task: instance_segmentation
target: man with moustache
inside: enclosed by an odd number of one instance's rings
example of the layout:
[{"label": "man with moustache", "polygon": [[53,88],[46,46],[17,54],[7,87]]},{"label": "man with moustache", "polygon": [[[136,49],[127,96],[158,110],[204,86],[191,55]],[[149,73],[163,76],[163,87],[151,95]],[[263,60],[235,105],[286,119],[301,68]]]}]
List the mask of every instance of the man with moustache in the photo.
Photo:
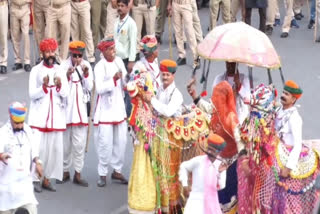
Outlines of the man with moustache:
[{"label": "man with moustache", "polygon": [[70,91],[67,100],[66,117],[67,129],[64,133],[64,165],[63,182],[70,180],[70,169],[72,165],[75,171],[73,179],[73,183],[84,187],[88,187],[88,183],[86,180],[82,179],[80,174],[83,168],[84,162],[84,158],[87,135],[88,122],[87,107],[87,103],[90,99],[89,93],[92,89],[93,85],[93,73],[89,62],[83,59],[83,55],[86,47],[84,42],[80,41],[73,41],[69,43],[70,57],[61,63],[61,67],[66,74],[68,80]]},{"label": "man with moustache", "polygon": [[44,172],[44,178],[42,183],[42,187],[50,191],[57,191],[49,179],[55,179],[62,180],[63,168],[63,133],[66,129],[66,98],[69,93],[69,88],[66,75],[56,63],[55,65],[55,51],[58,45],[55,39],[44,39],[40,44],[40,49],[44,57],[42,61],[32,69],[29,79],[29,95],[31,100],[30,107],[29,119],[28,121],[31,128],[33,128],[40,142],[40,158],[43,162]]},{"label": "man with moustache", "polygon": [[111,166],[114,170],[111,176],[112,180],[117,180],[124,184],[128,183],[127,179],[121,174],[121,172],[124,162],[125,151],[127,140],[127,116],[124,101],[124,92],[123,90],[126,84],[125,79],[127,72],[121,58],[116,56],[115,43],[113,37],[108,37],[100,42],[97,47],[103,55],[100,61],[95,66],[94,71],[96,82],[96,90],[98,95],[96,104],[96,108],[94,116],[94,124],[95,128],[94,135],[94,139],[99,162],[98,165],[98,169],[99,179],[97,183],[98,187],[102,187],[106,186],[106,177],[108,173],[108,167]]},{"label": "man with moustache", "polygon": [[275,123],[276,129],[281,140],[285,144],[292,147],[287,164],[281,171],[280,174],[283,177],[288,177],[291,170],[295,168],[298,162],[299,157],[302,147],[302,120],[300,116],[296,107],[294,106],[296,102],[302,95],[302,89],[298,85],[298,84],[291,80],[288,80],[285,84],[281,98],[281,106],[277,114]]},{"label": "man with moustache", "polygon": [[32,177],[32,166],[34,166],[39,177],[42,177],[42,164],[38,157],[39,153],[38,147],[38,143],[34,136],[32,129],[28,125],[24,123],[27,112],[27,108],[22,104],[18,102],[14,102],[9,107],[9,119],[5,125],[0,128],[0,134],[1,138],[0,147],[0,206],[0,214],[11,214],[18,213],[17,211],[22,208],[26,209],[31,214],[37,214],[37,205],[38,203],[33,192]]}]

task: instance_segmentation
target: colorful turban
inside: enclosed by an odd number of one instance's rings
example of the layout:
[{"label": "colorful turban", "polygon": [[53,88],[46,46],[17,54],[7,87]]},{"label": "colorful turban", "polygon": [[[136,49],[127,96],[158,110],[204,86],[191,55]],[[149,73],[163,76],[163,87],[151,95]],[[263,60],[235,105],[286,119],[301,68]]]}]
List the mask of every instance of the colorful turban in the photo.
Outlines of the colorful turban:
[{"label": "colorful turban", "polygon": [[9,113],[10,117],[13,121],[18,123],[23,122],[24,122],[27,111],[27,108],[22,104],[18,102],[13,102],[9,107]]},{"label": "colorful turban", "polygon": [[152,35],[147,35],[145,36],[141,39],[140,46],[141,51],[148,53],[152,53],[156,50],[158,46],[157,47],[157,43],[158,45],[156,37]]},{"label": "colorful turban", "polygon": [[108,36],[108,37],[100,41],[97,47],[101,52],[103,52],[109,48],[110,47],[115,45],[115,42],[113,36]]},{"label": "colorful turban", "polygon": [[164,61],[163,59],[160,63],[160,71],[163,72],[169,72],[173,74],[176,72],[177,66],[176,62],[172,60],[166,59]]},{"label": "colorful turban", "polygon": [[210,132],[208,139],[208,146],[212,146],[213,147],[217,150],[221,151],[226,147],[226,143],[224,139],[220,136],[216,134],[215,134],[212,132]]},{"label": "colorful turban", "polygon": [[300,88],[298,84],[291,80],[289,80],[285,83],[284,90],[286,91],[293,95],[296,99],[299,99],[301,96],[303,92],[301,88]]},{"label": "colorful turban", "polygon": [[57,41],[55,39],[49,38],[50,39],[45,39],[40,42],[40,50],[41,52],[50,51],[55,51],[57,49],[58,45]]},{"label": "colorful turban", "polygon": [[85,43],[81,41],[73,41],[69,43],[69,50],[71,53],[78,54],[82,54],[84,52],[85,48]]}]

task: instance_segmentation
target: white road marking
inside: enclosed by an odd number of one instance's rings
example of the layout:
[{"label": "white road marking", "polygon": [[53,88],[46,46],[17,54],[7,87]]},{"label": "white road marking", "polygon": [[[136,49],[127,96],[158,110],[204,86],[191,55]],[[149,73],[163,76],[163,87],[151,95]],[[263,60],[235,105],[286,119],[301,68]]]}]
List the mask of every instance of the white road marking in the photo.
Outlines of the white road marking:
[{"label": "white road marking", "polygon": [[125,204],[120,207],[111,212],[110,214],[118,214],[127,213],[128,209],[128,205],[126,204]]}]

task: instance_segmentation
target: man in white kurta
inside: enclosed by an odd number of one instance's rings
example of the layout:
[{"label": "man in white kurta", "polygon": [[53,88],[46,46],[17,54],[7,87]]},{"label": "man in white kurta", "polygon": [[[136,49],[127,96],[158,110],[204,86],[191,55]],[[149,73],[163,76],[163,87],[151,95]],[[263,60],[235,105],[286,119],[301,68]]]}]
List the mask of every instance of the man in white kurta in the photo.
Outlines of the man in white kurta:
[{"label": "man in white kurta", "polygon": [[[188,161],[183,162],[180,166],[179,173],[179,179],[184,189],[184,193],[187,198],[189,196],[184,210],[184,214],[208,214],[206,213],[215,214],[222,214],[221,209],[219,203],[218,194],[218,190],[224,189],[226,184],[226,169],[222,163],[222,161],[216,158],[221,150],[225,147],[226,144],[222,138],[216,134],[210,133],[208,140],[208,146],[206,152],[205,150],[206,155],[197,156],[193,158]],[[192,188],[190,194],[189,193],[189,174],[192,173]],[[205,205],[207,199],[209,199],[210,205]],[[211,179],[209,183],[207,179]]]},{"label": "man in white kurta", "polygon": [[157,58],[158,56],[158,44],[155,36],[151,35],[146,35],[141,39],[140,46],[141,51],[144,55],[140,60],[136,62],[133,68],[133,72],[130,75],[131,77],[135,75],[135,71],[143,70],[149,72],[152,78],[153,86],[154,89],[157,93],[157,91],[161,85],[160,71]]},{"label": "man in white kurta", "polygon": [[249,78],[245,75],[236,71],[236,63],[234,63],[226,62],[226,67],[227,71],[224,73],[218,75],[215,79],[213,84],[212,89],[219,83],[223,81],[227,81],[232,87],[236,98],[236,108],[238,116],[239,122],[241,125],[249,113],[249,106],[244,102],[250,99],[250,85]]},{"label": "man in white kurta", "polygon": [[72,166],[75,171],[73,183],[86,187],[88,186],[88,182],[81,178],[80,174],[83,168],[88,125],[87,102],[90,101],[89,93],[92,89],[93,85],[93,76],[92,69],[89,62],[83,59],[83,54],[85,50],[85,43],[81,41],[74,41],[69,44],[70,57],[61,63],[61,67],[67,76],[70,91],[67,99],[66,118],[67,129],[64,133],[64,167],[63,182],[70,180],[70,170]]},{"label": "man in white kurta", "polygon": [[28,210],[30,214],[37,214],[37,205],[38,203],[33,192],[32,177],[32,166],[36,166],[36,170],[41,177],[42,171],[41,163],[38,159],[38,143],[34,135],[32,130],[24,121],[27,109],[20,103],[16,102],[10,105],[9,110],[10,118],[5,125],[0,128],[0,134],[1,138],[0,147],[0,214],[14,214],[18,208],[24,208]]},{"label": "man in white kurta", "polygon": [[121,173],[124,162],[125,151],[127,140],[127,118],[124,101],[124,97],[125,77],[127,74],[125,67],[120,57],[115,57],[115,44],[113,38],[109,37],[99,43],[98,48],[102,53],[103,57],[101,59],[96,65],[94,71],[96,82],[96,90],[98,95],[94,117],[94,124],[95,128],[94,135],[94,139],[98,156],[98,173],[100,177],[97,184],[100,188],[106,185],[106,177],[108,173],[108,167],[111,166],[114,170],[111,177],[115,180],[119,180],[122,184],[127,184],[127,181]]},{"label": "man in white kurta", "polygon": [[162,84],[159,89],[157,95],[151,98],[150,102],[151,102],[152,106],[161,116],[168,117],[176,117],[181,115],[182,113],[183,96],[175,84],[174,79],[177,66],[176,62],[171,60],[164,60],[160,62],[160,70],[162,74]]},{"label": "man in white kurta", "polygon": [[40,44],[40,49],[43,54],[44,60],[33,68],[32,69],[29,79],[29,95],[31,100],[30,105],[30,110],[28,122],[30,127],[34,129],[40,141],[40,158],[43,162],[44,172],[44,179],[42,185],[42,187],[50,191],[57,191],[49,180],[50,179],[55,179],[62,180],[63,168],[63,133],[66,129],[66,99],[69,92],[69,88],[66,76],[65,74],[57,64],[54,64],[55,58],[54,52],[58,46],[56,41],[53,39],[45,39]]},{"label": "man in white kurta", "polygon": [[276,129],[281,140],[285,145],[291,148],[291,151],[288,158],[286,166],[281,170],[280,174],[284,177],[288,177],[291,170],[295,169],[298,163],[298,162],[302,148],[302,120],[299,114],[297,109],[294,105],[301,96],[302,95],[302,91],[298,85],[290,80],[285,83],[285,86],[283,92],[281,96],[281,103],[282,105],[279,110],[276,117],[275,123]]}]

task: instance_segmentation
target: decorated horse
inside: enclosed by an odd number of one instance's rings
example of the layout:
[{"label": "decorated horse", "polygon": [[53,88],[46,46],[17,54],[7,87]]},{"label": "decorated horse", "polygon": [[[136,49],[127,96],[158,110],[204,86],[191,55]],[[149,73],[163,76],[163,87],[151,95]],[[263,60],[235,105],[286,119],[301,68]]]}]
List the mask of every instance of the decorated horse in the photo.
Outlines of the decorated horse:
[{"label": "decorated horse", "polygon": [[319,172],[319,154],[310,143],[309,148],[305,142],[301,152],[297,167],[291,171],[289,178],[281,178],[279,175],[280,170],[286,165],[290,150],[279,138],[274,123],[277,112],[278,106],[276,102],[277,92],[273,85],[266,86],[261,84],[253,91],[250,103],[251,109],[250,114],[243,123],[240,128],[240,138],[238,143],[243,147],[243,151],[238,160],[238,192],[239,200],[238,213],[312,213],[316,200],[316,193],[314,188],[315,180]]}]

